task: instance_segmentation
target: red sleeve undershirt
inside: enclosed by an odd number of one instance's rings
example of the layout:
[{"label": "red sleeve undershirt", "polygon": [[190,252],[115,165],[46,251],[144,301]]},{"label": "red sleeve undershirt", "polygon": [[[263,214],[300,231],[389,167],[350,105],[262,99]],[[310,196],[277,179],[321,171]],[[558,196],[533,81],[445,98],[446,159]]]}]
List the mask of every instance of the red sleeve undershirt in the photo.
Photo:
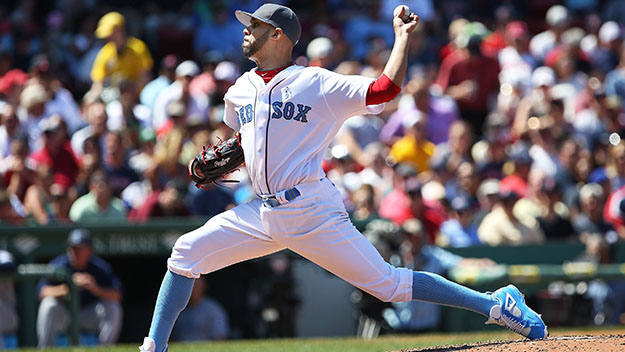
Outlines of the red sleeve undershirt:
[{"label": "red sleeve undershirt", "polygon": [[371,83],[368,89],[366,97],[366,105],[374,105],[383,103],[388,102],[394,99],[400,92],[401,88],[394,83],[389,77],[384,74],[383,73],[380,77]]}]

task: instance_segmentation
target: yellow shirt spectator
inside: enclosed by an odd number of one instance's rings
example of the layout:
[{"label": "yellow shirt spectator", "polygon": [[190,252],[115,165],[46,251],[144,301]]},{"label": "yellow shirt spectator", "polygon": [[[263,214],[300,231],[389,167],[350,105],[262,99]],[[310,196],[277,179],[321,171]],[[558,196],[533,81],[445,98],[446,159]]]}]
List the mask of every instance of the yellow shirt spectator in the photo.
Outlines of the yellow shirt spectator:
[{"label": "yellow shirt spectator", "polygon": [[391,148],[390,155],[398,162],[410,162],[420,172],[426,171],[430,169],[429,164],[429,158],[433,155],[436,148],[434,144],[426,140],[419,142],[411,135],[407,135],[395,143]]},{"label": "yellow shirt spectator", "polygon": [[91,72],[91,78],[94,83],[102,83],[106,85],[112,82],[130,81],[138,84],[140,79],[144,73],[152,69],[153,65],[153,60],[145,43],[137,38],[132,37],[128,37],[124,46],[119,53],[115,45],[111,40],[100,50],[94,62]]}]

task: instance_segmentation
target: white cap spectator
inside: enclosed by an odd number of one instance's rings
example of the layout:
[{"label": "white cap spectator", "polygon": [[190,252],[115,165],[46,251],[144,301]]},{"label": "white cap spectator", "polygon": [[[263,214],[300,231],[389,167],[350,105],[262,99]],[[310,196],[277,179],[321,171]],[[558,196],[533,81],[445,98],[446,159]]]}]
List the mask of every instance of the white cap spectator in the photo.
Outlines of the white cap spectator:
[{"label": "white cap spectator", "polygon": [[444,186],[440,182],[436,181],[431,181],[424,184],[421,190],[421,193],[424,200],[434,202],[442,200],[446,197],[446,191]]},{"label": "white cap spectator", "polygon": [[48,99],[46,91],[42,85],[36,84],[32,84],[25,87],[20,96],[20,105],[26,109],[29,109],[36,104],[45,103]]},{"label": "white cap spectator", "polygon": [[604,196],[603,188],[599,184],[595,183],[588,183],[590,184],[585,184],[580,190],[579,196],[581,201],[585,201],[593,197],[596,198],[600,198]]},{"label": "white cap spectator", "polygon": [[478,188],[477,193],[478,197],[482,197],[492,195],[498,195],[500,190],[500,181],[496,179],[492,178],[490,178],[483,181]]},{"label": "white cap spectator", "polygon": [[184,61],[178,65],[175,71],[176,77],[180,77],[189,76],[193,77],[198,75],[200,73],[200,69],[198,65],[194,62],[190,60],[185,60],[187,61]]},{"label": "white cap spectator", "polygon": [[236,81],[236,80],[240,74],[238,66],[233,63],[229,61],[222,61],[217,65],[213,74],[216,80],[232,82]]},{"label": "white cap spectator", "polygon": [[546,22],[551,26],[558,26],[563,27],[568,25],[570,19],[568,11],[565,6],[559,5],[554,5],[547,11],[546,16]]},{"label": "white cap spectator", "polygon": [[543,86],[548,86],[548,87],[552,86],[556,83],[556,79],[554,71],[550,67],[544,66],[536,68],[532,74],[531,81],[533,86],[537,88]]},{"label": "white cap spectator", "polygon": [[608,21],[601,26],[599,32],[599,38],[600,42],[604,44],[608,44],[613,41],[622,39],[622,30],[620,26],[616,22],[612,21]]},{"label": "white cap spectator", "polygon": [[562,33],[562,43],[570,46],[574,46],[579,45],[579,44],[586,34],[584,30],[578,27],[574,27],[566,30]]},{"label": "white cap spectator", "polygon": [[321,58],[326,57],[331,53],[333,49],[333,45],[332,41],[328,38],[324,37],[319,37],[314,39],[308,44],[306,52],[307,56],[310,60],[317,60]]},{"label": "white cap spectator", "polygon": [[410,128],[414,126],[416,124],[422,121],[424,116],[422,112],[416,109],[411,109],[405,112],[402,120],[402,124],[404,128]]}]

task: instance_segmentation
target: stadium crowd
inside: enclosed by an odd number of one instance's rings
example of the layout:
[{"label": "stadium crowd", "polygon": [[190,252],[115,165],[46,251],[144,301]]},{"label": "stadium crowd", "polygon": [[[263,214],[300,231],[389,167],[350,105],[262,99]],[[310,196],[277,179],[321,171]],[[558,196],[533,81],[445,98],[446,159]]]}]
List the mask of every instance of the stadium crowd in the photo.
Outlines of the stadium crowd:
[{"label": "stadium crowd", "polygon": [[[625,210],[625,144],[620,138],[625,122],[622,105],[625,98],[625,51],[623,47],[623,7],[619,1],[570,1],[568,7],[543,3],[485,2],[478,11],[457,1],[406,1],[423,20],[411,43],[409,74],[400,97],[389,104],[380,116],[356,116],[347,122],[329,151],[324,165],[329,177],[343,192],[345,203],[359,229],[365,230],[367,221],[380,217],[400,224],[413,217],[423,222],[430,243],[457,246],[539,243],[549,240],[579,240],[595,234],[612,243],[625,236],[622,215]],[[83,1],[58,1],[42,7],[30,0],[0,6],[0,159],[2,222],[21,224],[80,223],[119,221],[141,222],[157,216],[211,216],[254,197],[244,170],[232,176],[243,181],[234,187],[215,187],[207,192],[190,186],[185,164],[204,145],[231,136],[223,121],[223,95],[240,73],[253,65],[240,54],[242,27],[233,16],[234,8],[252,10],[259,1],[186,1],[176,8],[157,2],[138,2],[138,9]],[[304,34],[293,59],[297,64],[322,66],[340,73],[379,77],[393,40],[389,18],[397,0],[320,2],[313,6],[290,2],[302,19]]]},{"label": "stadium crowd", "polygon": [[[341,73],[380,77],[394,38],[390,20],[394,6],[405,2],[422,20],[411,40],[408,75],[401,94],[379,116],[357,116],[349,119],[328,151],[323,165],[330,179],[340,190],[356,228],[373,237],[381,219],[421,232],[425,243],[452,247],[580,241],[602,248],[625,238],[625,115],[625,2],[617,0],[515,1],[409,0],[277,1],[294,8],[304,28],[293,59],[296,64],[320,66]],[[28,225],[145,222],[154,217],[191,216],[207,218],[255,197],[244,168],[228,177],[242,182],[198,190],[190,181],[185,165],[203,146],[230,137],[232,132],[223,122],[223,95],[241,73],[254,66],[241,55],[242,25],[234,18],[234,9],[253,11],[263,2],[258,0],[112,1],[61,0],[46,2],[19,0],[0,3],[0,224]],[[391,245],[410,261],[415,252],[409,241]],[[585,260],[607,262],[609,257],[591,254]]]}]

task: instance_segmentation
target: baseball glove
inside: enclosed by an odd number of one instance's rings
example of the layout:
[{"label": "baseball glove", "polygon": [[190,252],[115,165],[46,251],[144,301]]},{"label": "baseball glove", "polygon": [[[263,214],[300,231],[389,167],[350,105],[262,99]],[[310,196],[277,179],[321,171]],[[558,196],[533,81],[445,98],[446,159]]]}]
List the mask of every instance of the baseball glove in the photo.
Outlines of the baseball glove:
[{"label": "baseball glove", "polygon": [[203,188],[207,185],[215,182],[224,176],[238,169],[244,162],[244,156],[240,141],[240,134],[236,133],[234,137],[225,141],[221,141],[215,145],[204,146],[202,151],[191,160],[188,165],[188,170],[192,180],[196,183],[196,187]]}]

